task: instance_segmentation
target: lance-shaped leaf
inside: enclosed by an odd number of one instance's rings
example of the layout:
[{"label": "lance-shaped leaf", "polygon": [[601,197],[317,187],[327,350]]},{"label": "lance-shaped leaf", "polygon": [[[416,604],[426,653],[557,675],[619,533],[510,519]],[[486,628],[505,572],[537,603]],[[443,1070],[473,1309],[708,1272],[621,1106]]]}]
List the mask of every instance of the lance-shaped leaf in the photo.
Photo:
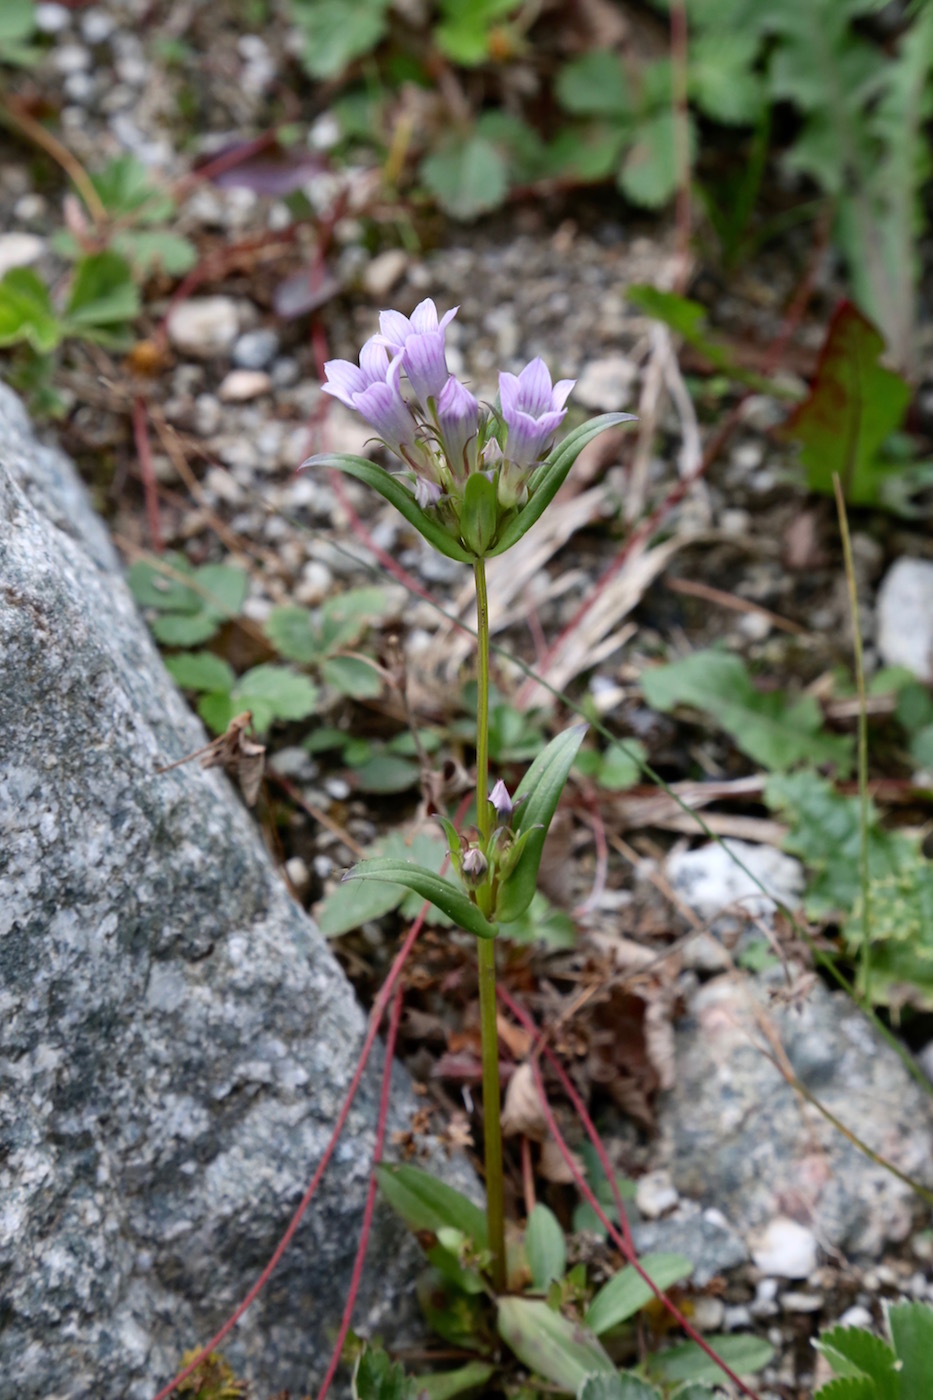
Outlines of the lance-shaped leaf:
[{"label": "lance-shaped leaf", "polygon": [[562,1389],[575,1393],[592,1374],[616,1375],[615,1368],[610,1358],[596,1337],[581,1324],[575,1323],[549,1308],[543,1301],[516,1297],[503,1297],[498,1302],[498,1333],[515,1354],[532,1372]]},{"label": "lance-shaped leaf", "polygon": [[391,1206],[413,1231],[429,1231],[435,1235],[445,1229],[455,1229],[470,1239],[478,1249],[486,1249],[488,1244],[487,1222],[484,1210],[461,1193],[422,1169],[411,1166],[381,1163],[375,1169],[380,1188]]},{"label": "lance-shaped leaf", "polygon": [[437,907],[462,929],[482,938],[495,938],[497,930],[485,917],[464,891],[430,870],[411,862],[387,857],[362,861],[344,875],[344,880],[373,880],[402,886],[413,891]]},{"label": "lance-shaped leaf", "polygon": [[463,540],[481,557],[485,556],[494,537],[498,518],[498,508],[495,484],[481,472],[475,472],[467,478],[460,518],[460,527]]},{"label": "lance-shaped leaf", "polygon": [[635,415],[621,413],[608,413],[592,419],[571,432],[560,444],[550,458],[535,471],[533,479],[533,493],[528,502],[506,526],[494,548],[489,551],[490,557],[500,554],[515,544],[537,521],[556,494],[583,448],[603,431],[628,421],[635,421]]},{"label": "lance-shaped leaf", "polygon": [[518,811],[516,833],[519,838],[525,837],[523,849],[515,867],[499,888],[495,918],[501,922],[510,922],[520,918],[530,904],[535,892],[539,867],[548,828],[555,812],[565,783],[588,726],[578,725],[563,732],[550,742],[532,764],[519,786],[513,799]]},{"label": "lance-shaped leaf", "polygon": [[370,486],[399,511],[404,517],[433,547],[446,556],[459,562],[472,563],[475,557],[437,521],[420,508],[411,492],[400,478],[391,474],[383,468],[363,458],[347,454],[316,454],[301,464],[299,471],[311,466],[336,469]]}]

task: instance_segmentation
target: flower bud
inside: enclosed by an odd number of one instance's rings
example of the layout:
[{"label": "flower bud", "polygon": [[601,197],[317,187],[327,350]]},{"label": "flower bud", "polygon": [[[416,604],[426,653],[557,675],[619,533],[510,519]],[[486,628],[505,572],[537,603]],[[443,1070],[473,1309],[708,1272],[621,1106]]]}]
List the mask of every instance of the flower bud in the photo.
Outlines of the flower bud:
[{"label": "flower bud", "polygon": [[469,888],[477,888],[485,882],[488,872],[488,860],[480,848],[473,845],[464,853],[461,863],[461,875],[464,882]]}]

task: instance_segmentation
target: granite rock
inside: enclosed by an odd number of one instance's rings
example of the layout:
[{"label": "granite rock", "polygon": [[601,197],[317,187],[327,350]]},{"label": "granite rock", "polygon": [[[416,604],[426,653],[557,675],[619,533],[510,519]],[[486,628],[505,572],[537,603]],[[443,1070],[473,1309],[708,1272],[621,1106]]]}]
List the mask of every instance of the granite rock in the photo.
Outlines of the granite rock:
[{"label": "granite rock", "polygon": [[781,992],[781,973],[740,984],[729,977],[718,977],[695,992],[688,1017],[677,1029],[676,1086],[660,1100],[659,1117],[672,1183],[681,1193],[720,1209],[754,1248],[760,1245],[760,1233],[778,1217],[787,1217],[810,1230],[821,1244],[865,1257],[879,1255],[886,1244],[907,1238],[921,1203],[908,1186],[871,1161],[819,1113],[802,1101],[759,1047],[766,1044],[761,1018],[780,1039],[792,1070],[824,1106],[873,1149],[914,1179],[933,1186],[933,1114],[929,1099],[894,1052],[844,993],[831,993],[819,982],[810,988],[800,1007],[770,1001],[769,990]]},{"label": "granite rock", "polygon": [[[118,560],[67,459],[37,443],[17,399],[0,386],[0,723],[5,740],[0,791],[0,1400],[146,1400],[174,1373],[183,1350],[207,1339],[257,1279],[322,1154],[360,1051],[365,1020],[326,942],[276,874],[241,803],[224,777],[192,764],[158,776],[154,769],[200,747],[205,736],[167,676],[122,580]],[[326,1363],[355,1251],[371,1156],[378,1084],[367,1075],[324,1185],[270,1283],[223,1348],[233,1366],[269,1394],[284,1387],[305,1395]],[[393,1219],[380,1210],[355,1324],[390,1335],[407,1313],[417,1254]],[[397,1069],[391,1130],[407,1127],[416,1103],[405,1075]]]}]

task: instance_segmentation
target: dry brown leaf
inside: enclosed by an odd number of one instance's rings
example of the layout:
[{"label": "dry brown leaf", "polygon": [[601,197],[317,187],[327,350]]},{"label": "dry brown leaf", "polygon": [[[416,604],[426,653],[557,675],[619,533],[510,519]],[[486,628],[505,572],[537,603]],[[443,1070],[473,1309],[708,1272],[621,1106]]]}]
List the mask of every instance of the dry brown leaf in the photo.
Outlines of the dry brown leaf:
[{"label": "dry brown leaf", "polygon": [[524,1028],[516,1026],[500,1012],[497,1016],[497,1029],[498,1037],[516,1062],[524,1060],[530,1053],[532,1046],[532,1037]]},{"label": "dry brown leaf", "polygon": [[265,766],[265,746],[250,738],[247,732],[252,727],[252,712],[246,711],[232,718],[225,732],[206,746],[172,763],[155,769],[158,774],[166,773],[199,757],[203,769],[220,766],[236,777],[247,806],[255,805],[260,790]]},{"label": "dry brown leaf", "polygon": [[548,1127],[535,1082],[533,1071],[530,1063],[526,1062],[517,1067],[509,1081],[500,1118],[503,1136],[507,1137],[521,1134],[531,1139],[544,1142],[548,1135]]},{"label": "dry brown leaf", "polygon": [[[538,1165],[541,1176],[548,1181],[558,1184],[572,1184],[576,1178],[557,1143],[551,1136],[542,1145]],[[570,1155],[580,1174],[585,1176],[585,1168],[583,1162],[576,1153],[571,1152]]]}]

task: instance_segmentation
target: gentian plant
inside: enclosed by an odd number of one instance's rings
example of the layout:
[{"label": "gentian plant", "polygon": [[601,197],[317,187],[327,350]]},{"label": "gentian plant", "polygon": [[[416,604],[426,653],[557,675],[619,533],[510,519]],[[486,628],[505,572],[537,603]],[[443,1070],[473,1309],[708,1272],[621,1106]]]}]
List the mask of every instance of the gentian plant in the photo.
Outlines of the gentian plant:
[{"label": "gentian plant", "polygon": [[336,468],[376,489],[437,551],[473,567],[476,588],[478,661],[476,757],[476,827],[463,835],[442,815],[456,881],[414,864],[392,858],[364,860],[344,878],[387,882],[416,891],[478,940],[488,1241],[492,1282],[498,1293],[505,1289],[506,1267],[496,1005],[495,939],[500,924],[518,919],[532,902],[547,830],[584,734],[582,725],[561,733],[541,751],[511,798],[501,779],[489,791],[489,625],[485,561],[515,545],[549,506],[583,447],[602,431],[633,418],[620,412],[595,417],[554,446],[574,380],[553,381],[545,362],[535,358],[517,375],[501,372],[497,403],[485,406],[448,370],[444,335],[458,308],[439,317],[433,300],[424,300],[409,317],[397,311],[381,312],[378,332],[363,345],[358,364],[343,360],[327,361],[324,390],[361,415],[402,468],[394,473],[359,456],[319,454],[302,466]]}]

